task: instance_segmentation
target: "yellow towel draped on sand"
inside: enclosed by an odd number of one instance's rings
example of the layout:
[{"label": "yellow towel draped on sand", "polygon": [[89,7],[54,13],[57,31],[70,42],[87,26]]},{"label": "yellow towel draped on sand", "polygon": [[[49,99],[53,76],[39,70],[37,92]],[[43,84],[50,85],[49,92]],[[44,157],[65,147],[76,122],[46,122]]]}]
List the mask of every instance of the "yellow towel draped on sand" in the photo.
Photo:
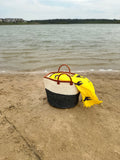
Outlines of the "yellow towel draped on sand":
[{"label": "yellow towel draped on sand", "polygon": [[[103,102],[101,100],[100,102],[97,96],[96,96],[94,87],[91,81],[87,78],[83,76],[81,76],[78,74],[73,74],[75,75],[69,74],[72,80],[72,81],[75,85],[81,94],[82,98],[82,101],[85,107],[90,107],[96,104],[99,104]],[[70,79],[67,75],[63,73],[59,78],[60,81],[70,81]],[[53,73],[49,78],[56,80],[58,79],[58,76],[62,73]]]}]

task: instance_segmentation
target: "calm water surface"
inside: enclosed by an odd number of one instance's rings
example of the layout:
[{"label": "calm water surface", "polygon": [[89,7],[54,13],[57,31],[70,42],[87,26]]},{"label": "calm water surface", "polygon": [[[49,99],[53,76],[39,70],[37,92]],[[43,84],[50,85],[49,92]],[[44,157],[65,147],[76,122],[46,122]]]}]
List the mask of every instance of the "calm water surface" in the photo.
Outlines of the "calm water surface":
[{"label": "calm water surface", "polygon": [[55,71],[60,64],[69,64],[73,71],[92,70],[90,71],[97,70],[109,70],[107,71],[116,70],[120,70],[120,24],[71,24],[69,25],[6,25],[0,26],[0,72],[28,71]]}]

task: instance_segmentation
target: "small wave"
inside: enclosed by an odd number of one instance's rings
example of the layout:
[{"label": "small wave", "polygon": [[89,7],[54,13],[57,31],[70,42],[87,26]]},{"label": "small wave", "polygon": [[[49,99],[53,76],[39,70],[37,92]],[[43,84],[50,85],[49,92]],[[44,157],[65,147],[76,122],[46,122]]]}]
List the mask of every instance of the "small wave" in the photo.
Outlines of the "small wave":
[{"label": "small wave", "polygon": [[2,70],[4,71],[0,71],[0,73],[6,73],[6,71]]},{"label": "small wave", "polygon": [[89,70],[85,70],[75,71],[78,72],[100,72],[98,73],[103,72],[120,72],[120,70],[107,69],[102,69],[94,70],[96,69],[91,69]]},{"label": "small wave", "polygon": [[119,70],[107,69],[99,69],[100,72],[120,72]]},{"label": "small wave", "polygon": [[48,71],[0,71],[0,74],[43,74],[48,73]]}]

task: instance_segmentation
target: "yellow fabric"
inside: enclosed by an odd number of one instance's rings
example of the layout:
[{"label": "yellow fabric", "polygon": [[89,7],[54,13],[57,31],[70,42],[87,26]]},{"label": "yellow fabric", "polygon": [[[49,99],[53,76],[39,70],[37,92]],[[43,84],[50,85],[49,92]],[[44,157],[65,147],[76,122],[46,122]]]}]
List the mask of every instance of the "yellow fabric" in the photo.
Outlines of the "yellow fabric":
[{"label": "yellow fabric", "polygon": [[[85,107],[90,107],[96,104],[99,104],[103,102],[101,100],[100,102],[97,96],[96,96],[94,87],[92,83],[88,78],[81,76],[78,74],[70,75],[69,73],[70,77],[71,75],[72,81],[75,85],[81,94],[82,98],[82,101]],[[70,81],[70,79],[66,74],[62,74],[59,79],[59,80],[64,81]],[[55,73],[53,74],[48,78],[50,78],[56,80],[58,79],[58,76],[62,73]]]}]

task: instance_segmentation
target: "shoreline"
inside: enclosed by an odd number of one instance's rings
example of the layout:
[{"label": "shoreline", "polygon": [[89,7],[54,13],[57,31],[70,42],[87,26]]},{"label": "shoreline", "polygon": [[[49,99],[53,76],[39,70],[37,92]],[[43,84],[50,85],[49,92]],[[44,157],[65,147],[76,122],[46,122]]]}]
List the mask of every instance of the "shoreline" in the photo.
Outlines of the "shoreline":
[{"label": "shoreline", "polygon": [[0,20],[0,25],[17,25],[15,24],[22,25],[28,25],[32,24],[36,25],[41,24],[46,24],[44,25],[49,24],[119,24],[120,22],[120,20],[118,19],[88,19],[90,18],[86,19],[73,19],[75,18],[71,19],[51,19],[35,20],[25,20],[21,18],[0,18],[1,22]]},{"label": "shoreline", "polygon": [[120,128],[119,124],[120,120],[120,105],[119,101],[120,93],[119,89],[120,83],[120,72],[101,72],[97,73],[93,72],[81,72],[81,75],[85,76],[92,81],[95,88],[96,94],[100,100],[104,102],[100,105],[96,105],[90,108],[84,108],[79,100],[78,104],[74,108],[68,109],[59,109],[52,107],[48,104],[43,81],[43,76],[47,73],[37,74],[31,74],[27,73],[17,74],[0,74],[0,149],[0,159],[10,159],[14,160],[19,159],[34,160],[38,159],[45,160],[53,159],[57,160],[61,160],[61,158],[67,160],[93,159],[102,160],[106,159],[107,160],[120,160],[120,140],[119,138]]},{"label": "shoreline", "polygon": [[[88,70],[80,70],[74,71],[73,69],[72,73],[79,73],[77,74],[82,73],[100,73],[98,74],[105,73],[120,73],[120,70],[106,69],[97,69],[99,70],[95,69],[90,69]],[[2,70],[1,72],[0,70],[0,75],[3,74],[15,74],[13,75],[17,74],[15,75],[20,74],[46,74],[50,72],[52,72],[52,70],[50,71],[45,70],[43,71],[38,70],[40,71],[8,71]],[[57,70],[56,71],[57,73]]]}]

